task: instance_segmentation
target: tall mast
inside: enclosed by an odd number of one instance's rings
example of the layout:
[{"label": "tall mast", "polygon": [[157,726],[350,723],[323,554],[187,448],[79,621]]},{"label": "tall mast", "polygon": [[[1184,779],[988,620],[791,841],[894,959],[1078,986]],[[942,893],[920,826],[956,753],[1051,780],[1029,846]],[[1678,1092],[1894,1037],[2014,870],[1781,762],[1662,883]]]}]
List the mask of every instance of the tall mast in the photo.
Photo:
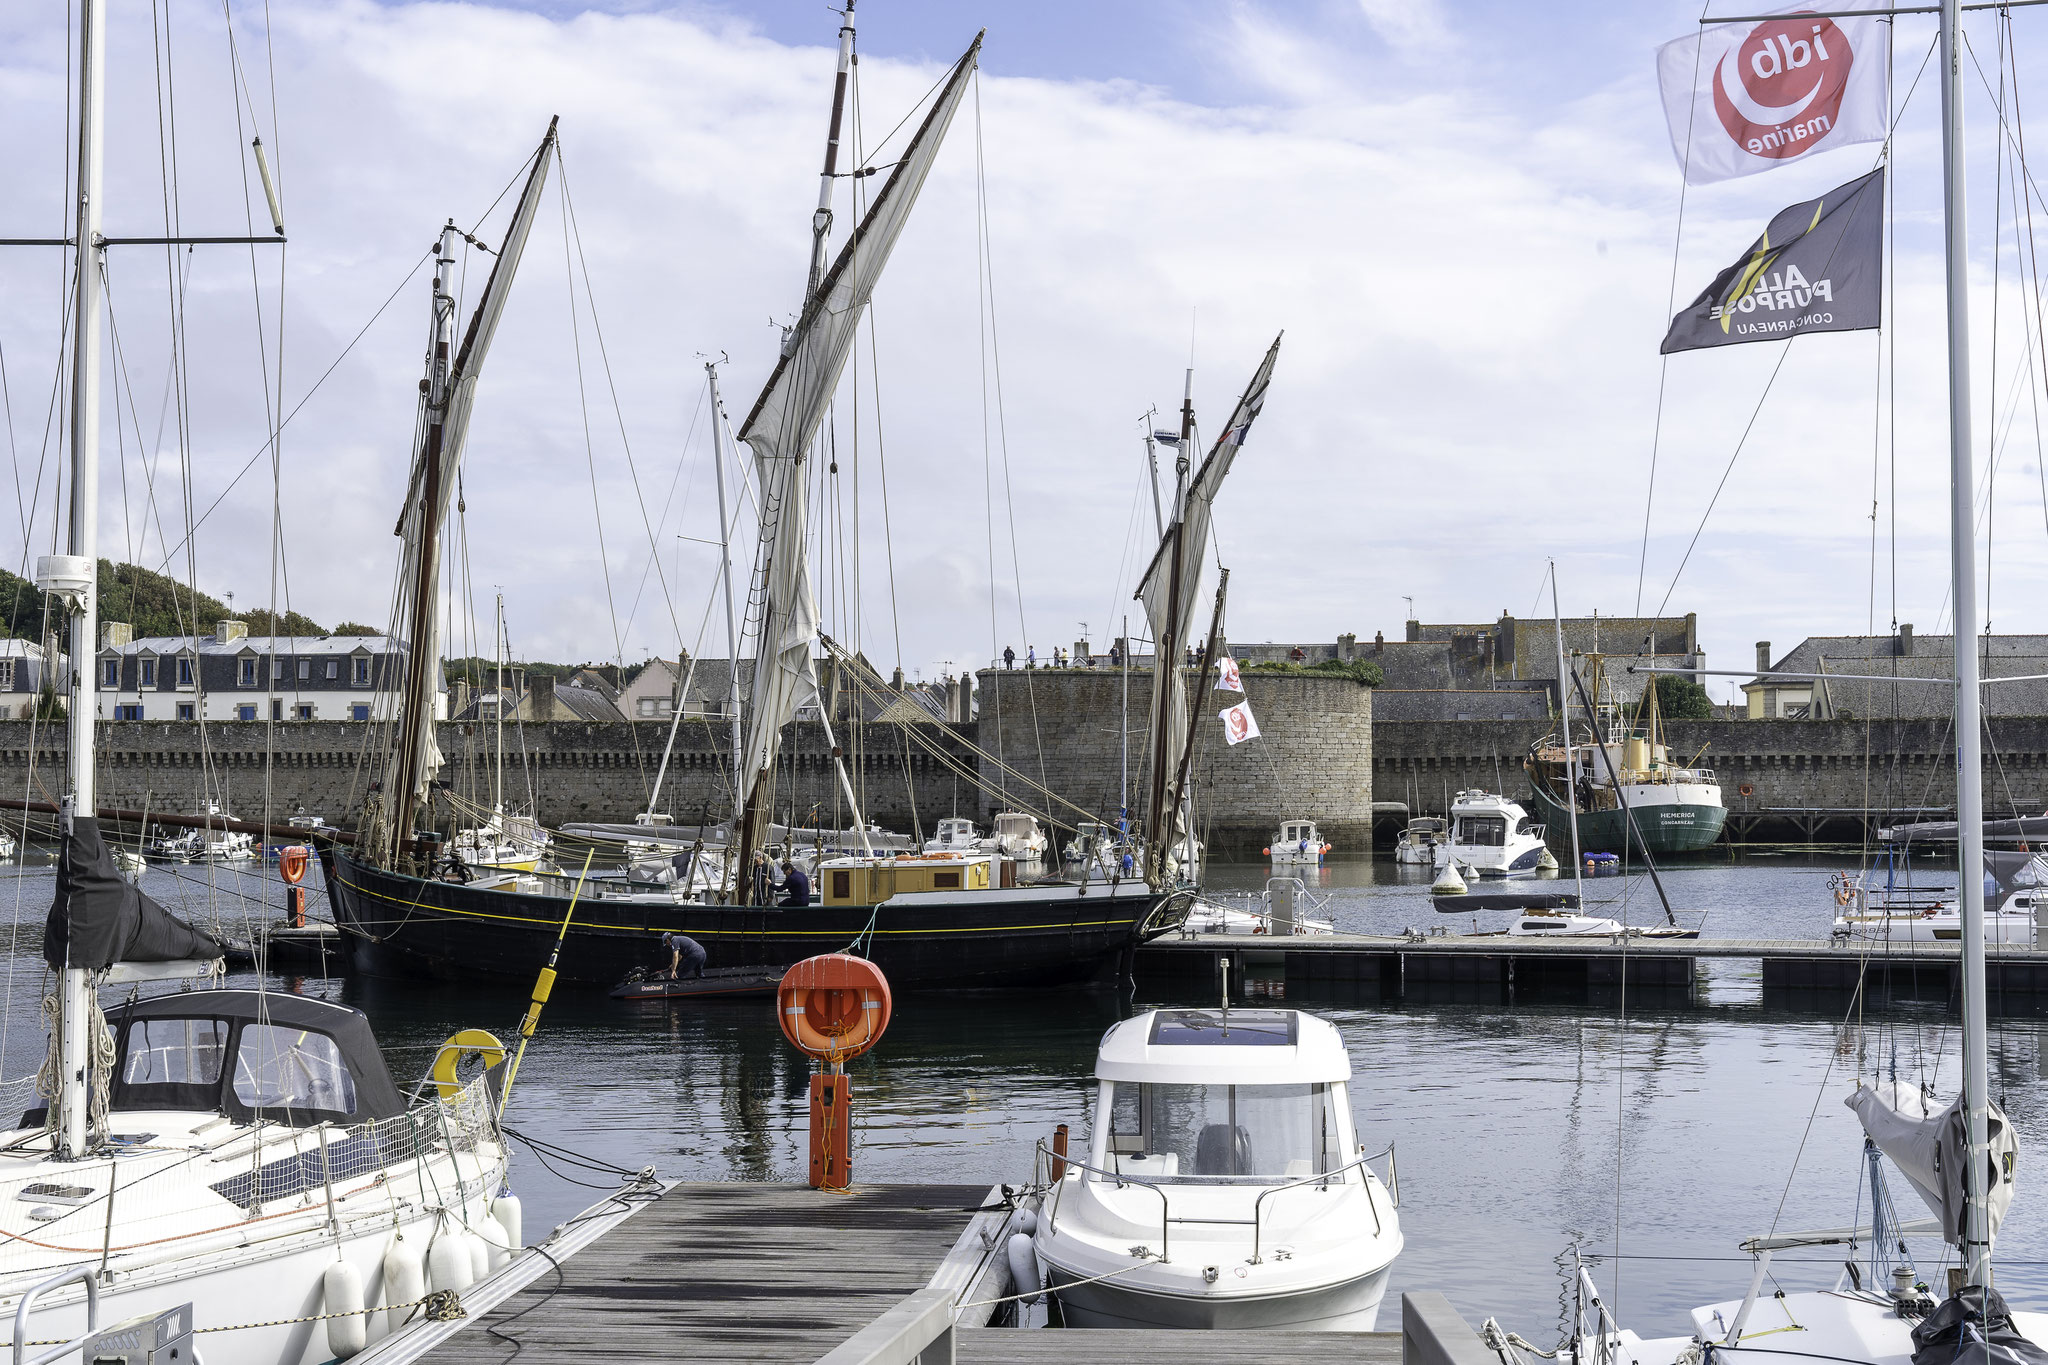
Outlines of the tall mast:
[{"label": "tall mast", "polygon": [[[453,245],[457,230],[451,219],[441,231],[435,254],[431,324],[425,376],[421,381],[425,423],[417,528],[419,543],[408,626],[406,688],[402,701],[409,731],[433,726],[434,671],[439,667],[435,624],[437,551],[444,443],[449,404],[455,305],[450,279],[455,260]],[[411,838],[422,745],[409,735],[400,742],[396,783],[388,791],[391,818],[386,854],[393,867]],[[501,671],[499,706],[503,707]]]},{"label": "tall mast", "polygon": [[502,810],[502,786],[504,755],[504,710],[506,662],[509,651],[505,625],[503,595],[500,591],[496,596],[496,620],[494,646],[496,673],[494,688],[496,700],[494,707],[496,750],[492,792],[494,812]]},{"label": "tall mast", "polygon": [[[742,743],[738,671],[739,658],[738,625],[734,604],[730,539],[731,527],[727,506],[722,435],[725,416],[714,363],[707,362],[706,368],[713,411],[711,423],[720,526],[721,571],[728,650],[728,672],[727,709],[730,727],[731,754],[736,775]],[[848,0],[848,18],[850,26],[852,2]],[[736,808],[735,819],[741,813]]]},{"label": "tall mast", "polygon": [[1584,906],[1583,870],[1584,862],[1580,844],[1577,807],[1578,799],[1576,753],[1570,726],[1570,702],[1566,684],[1566,656],[1563,640],[1556,567],[1553,559],[1550,564],[1560,720],[1566,759],[1568,787],[1566,805],[1570,825],[1575,884],[1580,906]]},{"label": "tall mast", "polygon": [[1193,433],[1192,366],[1186,372],[1180,441],[1176,453],[1176,487],[1171,538],[1167,603],[1163,629],[1155,629],[1155,693],[1151,731],[1151,785],[1146,831],[1150,880],[1157,885],[1164,874],[1168,819],[1166,759],[1169,751],[1172,706],[1170,689],[1180,684],[1179,659],[1181,648],[1178,625],[1182,592],[1181,561],[1185,499]]},{"label": "tall mast", "polygon": [[1980,701],[1975,622],[1978,609],[1974,553],[1972,432],[1971,428],[1967,258],[1959,0],[1942,0],[1940,15],[1942,126],[1951,461],[1951,547],[1954,611],[1955,734],[1957,745],[1957,815],[1960,837],[1958,885],[1962,915],[1963,1100],[1968,1151],[1963,1249],[1966,1284],[1989,1287],[1991,1251],[1985,1168],[1988,1157],[1988,1077],[1985,973]]},{"label": "tall mast", "polygon": [[[74,243],[74,343],[71,415],[72,461],[67,548],[75,575],[69,638],[71,669],[68,727],[68,795],[62,820],[69,840],[76,821],[96,819],[94,747],[96,714],[97,536],[99,465],[99,373],[101,342],[101,193],[103,185],[105,44],[103,0],[82,0],[77,195]],[[59,1070],[54,1131],[56,1156],[67,1160],[84,1156],[89,1142],[91,984],[84,969],[67,965],[61,973],[58,1024]]]},{"label": "tall mast", "polygon": [[818,204],[813,217],[813,247],[805,296],[806,304],[817,291],[825,269],[827,244],[833,220],[832,204],[846,95],[851,67],[854,62],[854,0],[847,0],[839,35],[839,57]]}]

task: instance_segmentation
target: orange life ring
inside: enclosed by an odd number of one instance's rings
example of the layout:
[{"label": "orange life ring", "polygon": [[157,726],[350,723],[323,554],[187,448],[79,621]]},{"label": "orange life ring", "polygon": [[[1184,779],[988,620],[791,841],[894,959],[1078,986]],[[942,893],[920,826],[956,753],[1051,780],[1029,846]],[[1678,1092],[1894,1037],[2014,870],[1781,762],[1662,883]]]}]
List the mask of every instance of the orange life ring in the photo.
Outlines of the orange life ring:
[{"label": "orange life ring", "polygon": [[310,860],[310,850],[304,846],[288,846],[281,850],[279,856],[279,868],[282,879],[289,885],[296,886],[303,880]]},{"label": "orange life ring", "polygon": [[837,952],[805,959],[788,968],[777,990],[777,1015],[783,1034],[795,1048],[813,1057],[836,1062],[865,1053],[879,1041],[891,1020],[891,990],[882,972],[871,961]]}]

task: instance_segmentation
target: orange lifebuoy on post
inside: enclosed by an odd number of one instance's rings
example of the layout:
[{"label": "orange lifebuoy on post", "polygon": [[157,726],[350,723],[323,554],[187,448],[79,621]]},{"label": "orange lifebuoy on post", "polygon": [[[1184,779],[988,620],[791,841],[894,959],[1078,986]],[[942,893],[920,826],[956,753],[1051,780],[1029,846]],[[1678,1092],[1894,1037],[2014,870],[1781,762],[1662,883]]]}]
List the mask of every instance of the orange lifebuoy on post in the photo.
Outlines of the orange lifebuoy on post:
[{"label": "orange lifebuoy on post", "polygon": [[296,886],[303,880],[310,860],[310,851],[304,846],[288,846],[281,850],[279,856],[280,876],[289,885]]},{"label": "orange lifebuoy on post", "polygon": [[862,1054],[878,1043],[890,1020],[892,1005],[890,989],[882,972],[872,962],[846,954],[827,954],[799,961],[786,972],[777,990],[778,1021],[786,1038],[794,1047],[810,1056],[834,1063]]}]

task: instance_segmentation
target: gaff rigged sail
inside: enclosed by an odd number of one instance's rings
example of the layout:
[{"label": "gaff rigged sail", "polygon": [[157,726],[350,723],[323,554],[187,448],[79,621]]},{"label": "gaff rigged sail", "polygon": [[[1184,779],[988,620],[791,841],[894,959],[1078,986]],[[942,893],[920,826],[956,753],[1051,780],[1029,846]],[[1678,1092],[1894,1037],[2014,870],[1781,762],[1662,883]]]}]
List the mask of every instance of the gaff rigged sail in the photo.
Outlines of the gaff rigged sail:
[{"label": "gaff rigged sail", "polygon": [[1152,744],[1155,802],[1148,821],[1155,851],[1164,851],[1184,835],[1178,801],[1164,801],[1165,782],[1177,771],[1188,739],[1188,703],[1177,658],[1193,635],[1199,604],[1195,590],[1207,548],[1213,503],[1266,398],[1282,337],[1276,337],[1187,491],[1177,522],[1169,526],[1135,596],[1144,603],[1156,646]]},{"label": "gaff rigged sail", "polygon": [[[556,119],[534,155],[529,176],[449,374],[443,413],[424,412],[399,529],[404,542],[400,583],[439,582],[439,532],[451,503],[473,413],[477,381],[499,325],[532,226],[556,144]],[[411,802],[423,802],[444,759],[436,742],[433,714],[443,632],[437,596],[430,593],[415,617],[426,625],[407,643],[421,662],[410,675],[425,682],[409,687],[405,723],[410,733],[399,741],[413,746]],[[393,829],[394,843],[408,836],[403,829]],[[427,488],[436,494],[428,507]]]},{"label": "gaff rigged sail", "polygon": [[812,655],[820,624],[807,557],[808,524],[803,459],[837,387],[862,313],[912,208],[977,63],[980,35],[964,54],[866,214],[813,295],[739,436],[753,450],[761,499],[761,528],[756,574],[764,595],[761,632],[740,776],[740,803],[744,810],[778,754],[781,729],[815,690]]}]

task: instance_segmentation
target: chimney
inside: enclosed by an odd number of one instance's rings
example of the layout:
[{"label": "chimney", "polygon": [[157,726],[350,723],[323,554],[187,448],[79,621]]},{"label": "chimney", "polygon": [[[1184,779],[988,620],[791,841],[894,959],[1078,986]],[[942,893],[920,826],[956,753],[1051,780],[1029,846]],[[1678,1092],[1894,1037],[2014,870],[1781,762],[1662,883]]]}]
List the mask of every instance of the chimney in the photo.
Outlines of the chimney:
[{"label": "chimney", "polygon": [[1383,631],[1376,631],[1374,647],[1374,653],[1377,655],[1384,653],[1384,646],[1385,640]]},{"label": "chimney", "polygon": [[1771,658],[1770,654],[1771,646],[1769,641],[1758,641],[1756,645],[1756,670],[1760,675],[1770,671]]},{"label": "chimney", "polygon": [[450,700],[451,716],[460,718],[470,703],[470,685],[467,680],[457,679],[450,684]]},{"label": "chimney", "polygon": [[129,623],[108,621],[101,624],[101,645],[102,649],[123,647],[132,643],[133,637],[133,626]]},{"label": "chimney", "polygon": [[1907,657],[1912,655],[1914,651],[1914,626],[1910,623],[1904,623],[1898,626],[1897,649],[1898,656]]},{"label": "chimney", "polygon": [[1418,642],[1421,638],[1419,620],[1409,619],[1405,624],[1405,637],[1407,642]]},{"label": "chimney", "polygon": [[248,634],[247,624],[241,620],[222,619],[217,624],[215,633],[217,644],[225,645],[246,638]]},{"label": "chimney", "polygon": [[527,709],[527,718],[540,722],[548,722],[563,718],[558,712],[556,697],[556,679],[551,676],[533,679],[529,700],[531,704]]},{"label": "chimney", "polygon": [[899,666],[893,669],[890,686],[895,691],[899,693],[905,691],[905,677],[902,669]]},{"label": "chimney", "polygon": [[1356,633],[1347,633],[1337,636],[1338,657],[1346,662],[1352,660],[1356,654]]}]

